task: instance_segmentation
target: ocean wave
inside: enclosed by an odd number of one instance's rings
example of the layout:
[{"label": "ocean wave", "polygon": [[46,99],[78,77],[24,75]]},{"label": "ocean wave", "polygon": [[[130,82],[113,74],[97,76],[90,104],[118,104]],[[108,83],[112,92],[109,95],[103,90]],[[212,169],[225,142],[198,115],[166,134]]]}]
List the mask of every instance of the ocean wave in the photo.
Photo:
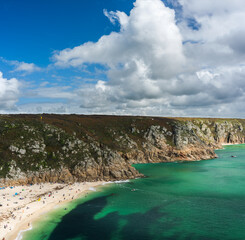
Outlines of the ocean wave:
[{"label": "ocean wave", "polygon": [[102,183],[102,185],[108,185],[106,184],[116,183],[117,184],[130,182],[130,180],[122,180],[118,181],[110,181]]},{"label": "ocean wave", "polygon": [[29,228],[25,230],[21,230],[18,234],[17,238],[14,240],[21,240],[23,236],[23,233],[28,231],[32,230],[32,226],[30,223],[30,228]]},{"label": "ocean wave", "polygon": [[121,183],[126,183],[131,181],[127,180],[122,180],[120,181],[115,181],[112,183],[118,183],[116,184]]}]

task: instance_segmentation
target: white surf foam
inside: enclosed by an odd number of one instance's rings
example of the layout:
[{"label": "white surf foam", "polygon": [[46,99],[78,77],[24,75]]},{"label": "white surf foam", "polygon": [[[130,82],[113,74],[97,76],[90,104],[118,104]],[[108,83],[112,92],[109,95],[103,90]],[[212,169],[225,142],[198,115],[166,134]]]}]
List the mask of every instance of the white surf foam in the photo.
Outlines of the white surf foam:
[{"label": "white surf foam", "polygon": [[21,240],[23,236],[23,234],[24,232],[32,230],[32,225],[29,226],[31,227],[25,230],[21,230],[18,234],[17,238],[14,240]]},{"label": "white surf foam", "polygon": [[118,181],[110,181],[102,183],[102,185],[108,185],[106,184],[116,183],[117,184],[131,182],[128,180],[122,180]]},{"label": "white surf foam", "polygon": [[118,184],[121,183],[126,183],[130,181],[128,180],[122,180],[120,181],[115,181],[113,182]]},{"label": "white surf foam", "polygon": [[93,187],[90,187],[89,190],[91,191],[95,191],[97,190]]}]

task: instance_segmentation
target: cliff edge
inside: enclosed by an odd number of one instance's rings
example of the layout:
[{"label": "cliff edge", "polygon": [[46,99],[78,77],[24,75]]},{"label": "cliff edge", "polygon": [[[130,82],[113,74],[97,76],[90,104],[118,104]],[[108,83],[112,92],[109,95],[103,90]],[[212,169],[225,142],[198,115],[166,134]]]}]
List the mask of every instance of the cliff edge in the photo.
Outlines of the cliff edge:
[{"label": "cliff edge", "polygon": [[108,180],[119,180],[143,177],[132,165],[136,163],[150,163],[180,161],[191,161],[216,158],[215,149],[220,148],[223,143],[245,143],[245,120],[237,119],[204,119],[182,118],[139,117],[117,116],[99,116],[42,114],[44,115],[0,115],[0,181],[1,185],[49,182],[63,182]]}]

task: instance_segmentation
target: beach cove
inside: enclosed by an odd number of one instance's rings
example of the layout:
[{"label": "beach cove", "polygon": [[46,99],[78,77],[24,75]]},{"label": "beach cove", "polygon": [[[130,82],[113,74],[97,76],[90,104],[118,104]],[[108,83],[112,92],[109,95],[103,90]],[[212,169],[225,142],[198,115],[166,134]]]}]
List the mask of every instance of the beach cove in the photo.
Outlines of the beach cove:
[{"label": "beach cove", "polygon": [[23,186],[8,187],[0,190],[1,205],[0,236],[1,240],[4,236],[6,240],[13,240],[22,238],[22,232],[32,228],[32,222],[36,221],[43,215],[47,214],[55,208],[65,208],[66,204],[78,198],[86,196],[90,192],[95,190],[95,188],[105,183],[103,182],[95,182],[89,183],[83,182],[85,183],[63,184],[54,184],[46,183],[33,185]]},{"label": "beach cove", "polygon": [[[63,240],[68,239],[143,239],[226,239],[245,239],[245,232],[243,228],[245,221],[245,210],[244,205],[245,197],[244,176],[245,166],[245,145],[234,145],[226,146],[221,150],[217,150],[218,159],[194,162],[147,164],[140,164],[135,166],[139,171],[145,174],[149,178],[138,179],[123,183],[114,184],[103,187],[103,191],[93,192],[87,200],[83,200],[74,208],[66,214],[59,214],[60,219],[56,221],[54,216],[41,220],[31,231],[24,233],[23,240],[38,240],[43,239],[48,240],[59,239]],[[54,224],[51,232],[44,226],[48,224]],[[230,158],[235,154],[237,158]]]}]

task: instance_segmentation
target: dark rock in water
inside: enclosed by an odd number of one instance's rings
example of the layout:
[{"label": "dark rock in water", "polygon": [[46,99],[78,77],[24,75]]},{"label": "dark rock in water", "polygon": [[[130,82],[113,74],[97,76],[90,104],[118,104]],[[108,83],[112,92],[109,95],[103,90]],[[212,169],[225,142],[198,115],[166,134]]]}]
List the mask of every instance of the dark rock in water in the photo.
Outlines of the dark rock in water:
[{"label": "dark rock in water", "polygon": [[43,114],[41,120],[40,115],[0,115],[0,186],[10,185],[33,184],[44,182],[51,182],[70,183],[78,181],[97,181],[102,180],[107,181],[122,180],[143,177],[132,165],[138,163],[151,163],[185,161],[192,161],[216,158],[215,149],[221,148],[223,143],[244,143],[245,135],[244,126],[245,120],[237,119],[195,119],[138,117],[106,116],[62,115]]}]

